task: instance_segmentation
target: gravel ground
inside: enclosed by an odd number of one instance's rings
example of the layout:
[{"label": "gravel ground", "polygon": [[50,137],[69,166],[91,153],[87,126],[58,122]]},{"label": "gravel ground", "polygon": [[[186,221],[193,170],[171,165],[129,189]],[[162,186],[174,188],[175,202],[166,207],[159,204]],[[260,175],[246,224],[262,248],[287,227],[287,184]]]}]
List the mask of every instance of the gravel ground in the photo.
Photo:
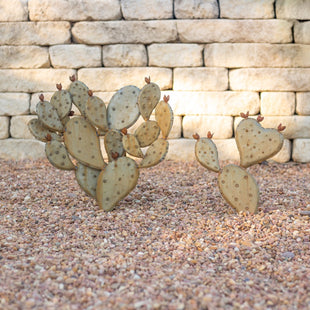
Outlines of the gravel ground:
[{"label": "gravel ground", "polygon": [[261,193],[259,211],[257,215],[237,214],[222,199],[217,186],[217,174],[208,171],[196,162],[186,163],[164,162],[153,168],[142,170],[137,187],[119,205],[115,211],[107,213],[99,210],[94,200],[86,196],[76,183],[73,172],[57,170],[46,161],[6,162],[0,160],[0,204],[0,309],[237,309],[310,309],[310,215],[310,164],[277,164],[273,163],[257,165],[249,169],[259,184]]}]

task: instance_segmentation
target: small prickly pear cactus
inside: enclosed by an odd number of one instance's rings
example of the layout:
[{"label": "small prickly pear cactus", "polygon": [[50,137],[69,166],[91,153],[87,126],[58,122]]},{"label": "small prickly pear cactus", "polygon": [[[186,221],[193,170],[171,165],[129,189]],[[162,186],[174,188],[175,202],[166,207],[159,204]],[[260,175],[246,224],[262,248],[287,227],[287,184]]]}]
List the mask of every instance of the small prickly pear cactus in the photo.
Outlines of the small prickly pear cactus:
[{"label": "small prickly pear cactus", "polygon": [[[40,95],[40,101],[36,108],[38,119],[32,119],[28,124],[29,129],[35,138],[46,143],[45,151],[48,159],[52,165],[59,169],[74,170],[77,181],[81,188],[90,196],[96,199],[100,207],[107,212],[114,209],[118,202],[131,192],[137,184],[139,175],[139,169],[154,166],[164,159],[168,151],[168,143],[167,139],[173,123],[173,111],[168,103],[169,97],[164,96],[164,101],[160,101],[160,89],[157,84],[151,83],[150,78],[145,78],[146,84],[141,90],[137,87],[132,85],[123,87],[114,94],[107,107],[99,97],[94,96],[93,92],[73,75],[68,90],[63,90],[61,84],[56,84],[57,90],[53,95],[50,102],[44,100],[44,96]],[[133,134],[129,134],[127,130],[137,121],[141,114],[145,121],[139,126]],[[105,150],[108,157],[108,164],[103,158],[100,145],[100,136],[103,136]],[[81,116],[73,117],[72,103],[80,110]],[[155,109],[155,121],[148,120]],[[126,157],[127,154],[137,159],[137,163],[133,158]],[[158,138],[162,131],[162,138]]]},{"label": "small prickly pear cactus", "polygon": [[192,135],[197,141],[195,147],[195,155],[199,163],[206,168],[219,173],[218,180],[218,185],[221,193],[224,198],[232,207],[238,211],[247,211],[251,213],[256,213],[258,208],[259,198],[259,188],[254,178],[246,169],[246,168],[270,158],[280,151],[284,140],[283,136],[280,132],[284,130],[286,126],[279,125],[278,130],[272,129],[266,129],[262,127],[260,123],[264,118],[259,115],[256,120],[248,118],[250,112],[240,114],[243,119],[236,128],[236,142],[240,157],[240,166],[230,164],[221,169],[219,165],[217,148],[211,139],[213,135],[209,132],[206,138],[200,138],[198,134]]}]

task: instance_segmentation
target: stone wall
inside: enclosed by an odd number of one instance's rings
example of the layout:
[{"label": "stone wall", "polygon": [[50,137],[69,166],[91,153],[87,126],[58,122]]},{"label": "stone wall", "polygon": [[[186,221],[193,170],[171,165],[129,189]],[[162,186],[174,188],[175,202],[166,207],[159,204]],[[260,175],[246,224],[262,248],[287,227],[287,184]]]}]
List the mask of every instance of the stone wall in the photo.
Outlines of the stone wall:
[{"label": "stone wall", "polygon": [[274,159],[280,162],[292,160],[299,162],[310,162],[310,1],[298,0],[111,0],[0,0],[0,158],[9,159],[37,158],[44,157],[44,144],[32,139],[27,127],[27,122],[34,117],[38,94],[43,93],[47,99],[56,89],[55,84],[61,82],[64,87],[68,86],[70,75],[74,74],[107,103],[114,91],[128,84],[143,86],[145,76],[151,76],[152,80],[160,85],[164,94],[169,94],[175,115],[175,120],[170,142],[169,158],[189,160],[194,158],[194,142],[191,135],[196,132],[204,137],[209,130],[214,133],[215,142],[218,146],[220,159],[238,160],[238,154],[234,139],[234,129],[239,120],[239,113],[249,111],[252,117],[261,113],[265,118],[263,126],[276,127],[280,122],[288,127],[284,132],[286,139],[282,150]]}]

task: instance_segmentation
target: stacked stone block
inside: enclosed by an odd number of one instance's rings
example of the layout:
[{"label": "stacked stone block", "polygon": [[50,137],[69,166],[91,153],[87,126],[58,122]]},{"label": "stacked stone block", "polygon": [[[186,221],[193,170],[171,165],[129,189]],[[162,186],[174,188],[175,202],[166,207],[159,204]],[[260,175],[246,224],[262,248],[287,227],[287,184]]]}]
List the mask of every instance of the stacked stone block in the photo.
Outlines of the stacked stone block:
[{"label": "stacked stone block", "polygon": [[131,0],[0,0],[0,159],[34,159],[45,157],[43,144],[33,139],[25,125],[34,115],[39,93],[43,93],[47,101],[56,89],[56,83],[61,83],[65,89],[70,83],[68,77],[74,74],[107,103],[116,90],[128,84],[143,86],[145,76],[151,76],[152,80],[162,86],[162,95],[170,95],[170,103],[175,113],[175,121],[171,136],[168,158],[183,160],[195,159],[193,133],[197,132],[204,137],[208,131],[214,132],[214,138],[221,160],[238,160],[238,154],[234,138],[234,130],[239,121],[240,112],[248,111],[252,117],[262,114],[265,118],[262,126],[273,127],[281,123],[287,126],[284,135],[286,140],[282,149],[273,159],[279,162],[293,160],[297,162],[310,162],[310,1],[298,0]]}]

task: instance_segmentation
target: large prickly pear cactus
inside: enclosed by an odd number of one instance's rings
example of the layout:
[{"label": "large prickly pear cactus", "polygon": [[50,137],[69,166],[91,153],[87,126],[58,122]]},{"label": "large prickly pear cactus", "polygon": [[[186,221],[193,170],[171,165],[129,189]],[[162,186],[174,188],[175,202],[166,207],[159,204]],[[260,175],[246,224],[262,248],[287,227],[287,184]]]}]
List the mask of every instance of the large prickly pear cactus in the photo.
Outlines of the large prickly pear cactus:
[{"label": "large prickly pear cactus", "polygon": [[230,164],[221,169],[218,160],[218,154],[216,146],[211,139],[213,135],[209,132],[206,138],[200,138],[197,133],[192,136],[197,140],[195,146],[195,155],[199,163],[206,168],[212,171],[219,173],[218,180],[218,185],[221,193],[224,198],[232,207],[238,211],[247,211],[251,213],[256,213],[258,208],[259,198],[259,188],[254,178],[246,169],[246,168],[270,158],[280,151],[284,140],[283,136],[280,132],[284,130],[286,126],[279,125],[277,130],[275,129],[263,128],[260,123],[264,118],[259,116],[255,119],[248,118],[249,112],[240,114],[243,119],[237,126],[235,136],[237,146],[240,156],[240,166]]},{"label": "large prickly pear cactus", "polygon": [[[141,90],[137,87],[132,85],[123,87],[114,94],[107,107],[99,97],[94,96],[93,92],[73,75],[70,79],[72,83],[67,90],[63,90],[61,84],[56,85],[57,89],[49,102],[44,100],[44,96],[40,95],[40,100],[36,107],[38,119],[32,119],[28,124],[29,129],[35,138],[46,143],[46,155],[51,164],[57,168],[67,170],[74,170],[77,181],[81,188],[90,196],[95,198],[102,209],[106,211],[112,211],[119,201],[129,194],[136,186],[139,175],[139,169],[154,166],[164,159],[168,151],[168,143],[167,139],[173,124],[173,112],[168,102],[170,96],[165,96],[160,102],[160,87],[145,77],[146,84]],[[137,121],[140,115],[144,118],[144,122],[131,134],[126,131]],[[105,161],[101,152],[100,141],[100,136],[103,136],[105,150],[108,157],[108,162]],[[71,110],[73,103],[81,113],[81,116],[74,116]],[[154,111],[156,121],[148,120]],[[163,138],[158,138],[161,131]]]}]

